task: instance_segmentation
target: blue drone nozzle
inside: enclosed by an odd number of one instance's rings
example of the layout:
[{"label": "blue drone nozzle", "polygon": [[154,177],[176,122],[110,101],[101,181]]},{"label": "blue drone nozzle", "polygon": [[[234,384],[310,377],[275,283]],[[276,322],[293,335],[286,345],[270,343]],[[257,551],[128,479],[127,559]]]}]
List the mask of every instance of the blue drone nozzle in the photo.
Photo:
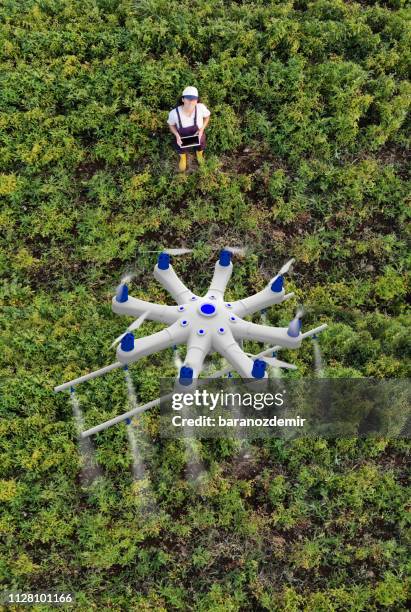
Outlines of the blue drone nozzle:
[{"label": "blue drone nozzle", "polygon": [[166,270],[169,268],[170,264],[170,256],[167,252],[163,252],[159,254],[158,261],[158,268],[162,270]]},{"label": "blue drone nozzle", "polygon": [[70,389],[70,393],[73,394],[74,394],[75,390],[74,386],[71,386]]},{"label": "blue drone nozzle", "polygon": [[123,337],[121,341],[121,349],[126,352],[131,351],[134,349],[134,336],[132,333],[128,332]]},{"label": "blue drone nozzle", "polygon": [[180,370],[179,383],[184,386],[188,386],[192,384],[193,378],[193,370],[191,367],[187,366],[182,366]]},{"label": "blue drone nozzle", "polygon": [[299,336],[302,325],[302,323],[301,318],[297,317],[295,317],[289,324],[288,328],[287,333],[290,337],[297,337]]},{"label": "blue drone nozzle", "polygon": [[119,302],[126,302],[128,299],[128,288],[127,284],[124,283],[120,285],[120,286],[116,296],[116,301]]},{"label": "blue drone nozzle", "polygon": [[262,360],[256,359],[253,364],[252,372],[252,376],[255,378],[259,379],[264,378],[265,371],[266,367],[266,362]]},{"label": "blue drone nozzle", "polygon": [[283,290],[284,282],[284,277],[282,274],[275,279],[271,285],[271,291],[275,292],[277,293],[282,291]]},{"label": "blue drone nozzle", "polygon": [[129,417],[125,419],[126,424],[129,425],[131,424],[131,417],[130,419]]},{"label": "blue drone nozzle", "polygon": [[220,265],[226,267],[230,265],[231,261],[231,257],[232,255],[230,251],[226,250],[221,250],[220,253],[219,257],[219,261]]}]

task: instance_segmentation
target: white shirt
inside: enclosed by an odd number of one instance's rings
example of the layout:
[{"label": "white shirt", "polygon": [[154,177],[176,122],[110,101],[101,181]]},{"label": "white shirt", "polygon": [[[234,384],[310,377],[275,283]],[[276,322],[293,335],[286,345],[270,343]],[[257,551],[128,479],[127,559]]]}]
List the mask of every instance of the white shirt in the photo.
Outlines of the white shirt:
[{"label": "white shirt", "polygon": [[[203,119],[207,117],[211,114],[208,108],[202,103],[198,102],[196,106],[197,110],[197,124],[200,130],[203,126]],[[193,126],[194,122],[195,112],[195,108],[191,116],[187,116],[183,111],[183,106],[178,106],[181,122],[182,127],[186,127]],[[178,117],[175,108],[168,115],[167,123],[171,125],[175,125],[179,127]]]}]

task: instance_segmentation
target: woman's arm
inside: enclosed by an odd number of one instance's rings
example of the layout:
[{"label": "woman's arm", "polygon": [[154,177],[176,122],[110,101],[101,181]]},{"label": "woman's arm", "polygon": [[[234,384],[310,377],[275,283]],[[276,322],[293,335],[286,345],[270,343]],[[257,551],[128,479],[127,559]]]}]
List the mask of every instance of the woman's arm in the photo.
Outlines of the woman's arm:
[{"label": "woman's arm", "polygon": [[210,115],[203,119],[203,127],[199,129],[199,136],[201,140],[201,138],[203,133],[209,122],[210,116]]},{"label": "woman's arm", "polygon": [[169,125],[169,128],[172,133],[173,133],[176,138],[176,139],[178,146],[181,146],[182,144],[181,138],[177,130],[176,125],[167,124]]}]

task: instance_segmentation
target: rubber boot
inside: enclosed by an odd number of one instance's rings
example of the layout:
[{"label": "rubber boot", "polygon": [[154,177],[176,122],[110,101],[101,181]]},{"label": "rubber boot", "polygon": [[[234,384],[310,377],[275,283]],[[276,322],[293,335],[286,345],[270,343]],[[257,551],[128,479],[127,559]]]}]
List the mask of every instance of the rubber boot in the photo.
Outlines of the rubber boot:
[{"label": "rubber boot", "polygon": [[203,163],[204,159],[203,155],[203,151],[202,150],[198,150],[197,149],[196,154],[197,161],[199,165]]},{"label": "rubber boot", "polygon": [[179,166],[179,170],[180,172],[184,172],[186,170],[187,166],[187,154],[183,153],[184,154],[180,154]]}]

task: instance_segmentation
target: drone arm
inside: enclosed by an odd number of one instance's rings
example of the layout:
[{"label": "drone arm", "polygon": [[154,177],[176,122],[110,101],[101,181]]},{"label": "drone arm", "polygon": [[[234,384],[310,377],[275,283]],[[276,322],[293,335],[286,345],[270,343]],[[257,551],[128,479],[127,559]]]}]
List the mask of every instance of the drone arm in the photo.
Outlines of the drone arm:
[{"label": "drone arm", "polygon": [[184,366],[190,366],[193,370],[193,378],[198,378],[203,368],[204,360],[210,349],[210,340],[208,335],[200,336],[193,331],[187,343],[187,351],[184,363]]},{"label": "drone arm", "polygon": [[252,378],[253,360],[248,357],[240,347],[234,338],[230,330],[228,329],[223,334],[214,338],[214,347],[233,367],[240,375],[243,378]]},{"label": "drone arm", "polygon": [[261,325],[246,321],[236,319],[232,326],[233,335],[237,339],[246,339],[273,344],[278,344],[283,347],[288,348],[298,348],[303,340],[301,332],[297,337],[290,337],[287,332],[287,328],[276,327]]},{"label": "drone arm", "polygon": [[232,274],[233,269],[233,265],[230,260],[229,265],[221,265],[220,261],[217,261],[215,265],[214,273],[212,281],[208,290],[208,297],[211,293],[211,295],[216,294],[222,297],[223,296],[228,282]]},{"label": "drone arm", "polygon": [[112,309],[114,313],[128,315],[137,317],[146,312],[148,312],[147,319],[168,324],[172,324],[179,318],[180,314],[175,307],[171,306],[156,304],[148,302],[129,296],[125,302],[119,302],[114,295],[112,302]]},{"label": "drone arm", "polygon": [[167,269],[160,269],[156,263],[154,270],[154,276],[173,298],[178,304],[183,304],[189,302],[194,297],[196,297],[184,284],[179,278],[170,264]]},{"label": "drone arm", "polygon": [[121,362],[125,364],[131,363],[141,358],[170,347],[176,345],[186,342],[188,334],[187,329],[181,326],[178,321],[171,326],[151,335],[144,337],[135,339],[135,347],[130,351],[123,351],[120,344],[117,349],[117,359]]},{"label": "drone arm", "polygon": [[233,312],[240,317],[244,317],[264,309],[272,305],[281,303],[284,301],[289,299],[294,296],[294,293],[286,294],[284,289],[278,292],[273,292],[271,288],[272,280],[270,284],[263,290],[247,298],[233,302],[232,305]]}]

